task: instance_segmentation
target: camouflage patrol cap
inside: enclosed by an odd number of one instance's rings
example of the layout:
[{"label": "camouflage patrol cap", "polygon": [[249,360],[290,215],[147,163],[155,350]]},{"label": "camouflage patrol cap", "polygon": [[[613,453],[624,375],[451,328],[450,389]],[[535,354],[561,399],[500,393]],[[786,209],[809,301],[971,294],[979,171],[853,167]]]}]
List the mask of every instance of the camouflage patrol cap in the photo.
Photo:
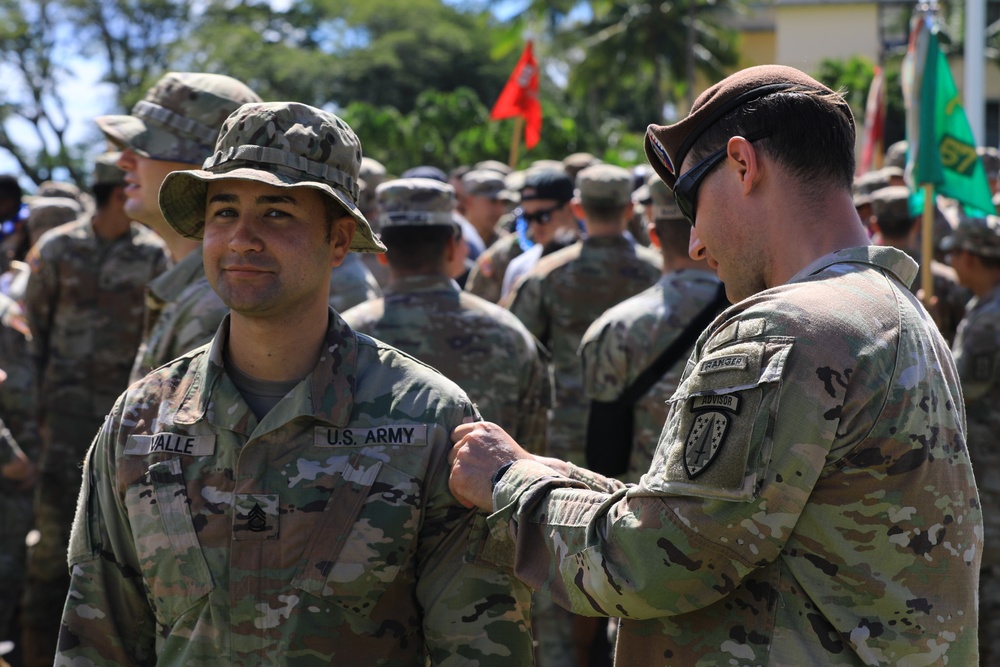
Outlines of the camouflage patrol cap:
[{"label": "camouflage patrol cap", "polygon": [[124,180],[125,172],[117,166],[117,162],[121,155],[121,152],[108,152],[98,156],[95,160],[94,168],[92,172],[90,182],[92,187],[99,185],[119,185],[124,184]]},{"label": "camouflage patrol cap", "polygon": [[335,199],[358,223],[349,249],[359,252],[382,252],[386,249],[374,236],[370,226],[358,207],[361,144],[351,128],[334,114],[301,103],[278,102],[246,104],[237,110],[223,123],[214,154],[205,161],[203,169],[171,172],[164,181],[159,191],[159,204],[166,220],[180,235],[199,240],[203,233],[208,182],[225,179],[236,179],[263,183],[281,188],[304,187],[316,189]]},{"label": "camouflage patrol cap", "polygon": [[977,153],[983,165],[987,178],[996,179],[1000,174],[1000,153],[997,148],[981,146],[977,148]]},{"label": "camouflage patrol cap", "polygon": [[366,183],[372,192],[380,184],[386,180],[387,175],[387,171],[384,165],[373,158],[366,156],[362,158],[359,175]]},{"label": "camouflage patrol cap", "polygon": [[450,185],[433,179],[417,177],[391,180],[383,183],[376,189],[376,198],[380,211],[379,221],[381,228],[423,226],[457,226],[453,213],[456,202],[455,189]]},{"label": "camouflage patrol cap", "polygon": [[909,207],[909,189],[905,186],[887,186],[874,191],[870,195],[871,199],[872,213],[883,224],[890,224],[894,222],[903,222],[913,219]]},{"label": "camouflage patrol cap", "polygon": [[83,212],[83,208],[75,199],[61,197],[39,197],[32,202],[26,224],[28,232],[32,245],[46,232],[63,224],[76,220]]},{"label": "camouflage patrol cap", "polygon": [[505,188],[504,178],[503,174],[492,170],[480,169],[476,169],[466,173],[462,178],[462,185],[467,195],[484,197],[488,199],[495,200],[499,198],[499,193]]},{"label": "camouflage patrol cap", "polygon": [[576,177],[576,190],[581,203],[586,206],[609,207],[622,207],[631,203],[632,183],[631,174],[625,169],[613,165],[599,164],[582,169]]},{"label": "camouflage patrol cap", "polygon": [[506,176],[510,174],[514,171],[510,166],[497,160],[484,160],[473,164],[473,170],[490,170],[498,172],[503,176]]},{"label": "camouflage patrol cap", "polygon": [[966,250],[978,256],[992,258],[1000,258],[1000,217],[988,215],[984,217],[964,216],[958,223],[953,232],[941,240],[941,248],[945,251],[951,251],[957,249]]},{"label": "camouflage patrol cap", "polygon": [[[712,126],[732,111],[749,103],[769,95],[796,88],[806,88],[835,95],[828,87],[797,69],[779,65],[765,65],[745,69],[729,76],[705,91],[696,99],[688,116],[675,124],[667,126],[649,125],[645,136],[644,147],[647,158],[653,168],[672,189],[678,177],[678,171],[697,140]],[[840,98],[838,105],[853,129],[855,125],[853,114],[847,102]]]},{"label": "camouflage patrol cap", "polygon": [[647,184],[649,189],[653,205],[653,214],[654,220],[671,220],[686,221],[677,204],[669,187],[655,173],[649,177]]},{"label": "camouflage patrol cap", "polygon": [[889,185],[889,179],[887,175],[880,170],[876,170],[867,172],[859,176],[855,177],[852,187],[853,200],[856,207],[871,203],[871,193]]},{"label": "camouflage patrol cap", "polygon": [[40,198],[67,198],[80,202],[81,190],[75,185],[67,182],[53,181],[50,180],[40,183],[35,193],[35,197]]},{"label": "camouflage patrol cap", "polygon": [[592,154],[584,152],[577,152],[569,155],[562,159],[562,163],[567,172],[573,177],[577,176],[579,172],[588,167],[601,163],[602,161]]},{"label": "camouflage patrol cap", "polygon": [[223,121],[242,104],[261,101],[260,97],[241,82],[224,75],[201,73],[171,72],[162,77],[133,108],[130,115],[112,115],[96,117],[95,121],[108,140],[121,149],[129,149],[142,156],[153,159],[200,165],[211,154]]},{"label": "camouflage patrol cap", "polygon": [[901,140],[890,145],[886,152],[884,166],[892,166],[905,169],[907,160],[908,144],[907,140]]}]

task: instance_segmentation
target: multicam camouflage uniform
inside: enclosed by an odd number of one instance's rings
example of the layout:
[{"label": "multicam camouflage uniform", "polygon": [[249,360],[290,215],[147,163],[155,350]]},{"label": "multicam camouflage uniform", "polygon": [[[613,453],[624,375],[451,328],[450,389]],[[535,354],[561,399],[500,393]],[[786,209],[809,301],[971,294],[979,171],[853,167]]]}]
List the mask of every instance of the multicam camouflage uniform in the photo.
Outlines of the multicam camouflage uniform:
[{"label": "multicam camouflage uniform", "polygon": [[[0,294],[0,368],[8,375],[0,388],[0,466],[10,462],[19,448],[33,463],[38,461],[40,446],[37,425],[37,414],[35,374],[23,325],[14,326],[13,321],[23,317],[20,307],[9,297]],[[33,525],[32,490],[21,490],[17,484],[0,479],[0,592],[0,640],[20,639],[12,634],[11,622],[20,597],[26,570],[26,555],[25,538]]]},{"label": "multicam camouflage uniform", "polygon": [[581,614],[622,616],[615,658],[620,665],[748,665],[977,664],[975,587],[982,550],[982,515],[966,448],[958,377],[950,353],[929,318],[906,288],[915,276],[916,264],[897,249],[867,247],[842,250],[816,260],[784,285],[760,292],[725,311],[700,339],[676,393],[651,468],[634,487],[577,468],[569,479],[534,461],[515,462],[494,490],[493,535],[516,540],[516,575]]},{"label": "multicam camouflage uniform", "polygon": [[135,357],[129,380],[133,382],[143,377],[152,370],[209,341],[229,310],[210,286],[204,273],[202,249],[199,247],[148,285],[145,299],[144,334]]},{"label": "multicam camouflage uniform", "polygon": [[633,244],[618,234],[614,236],[590,237],[543,258],[522,279],[512,298],[510,309],[551,352],[554,388],[553,406],[549,418],[546,454],[584,465],[584,441],[589,402],[584,395],[582,374],[577,351],[587,327],[607,309],[653,285],[661,274],[661,261],[658,252]]},{"label": "multicam camouflage uniform", "polygon": [[[985,545],[980,584],[980,665],[993,665],[1000,661],[1000,511],[1000,446],[996,437],[1000,430],[1000,283],[969,302],[952,347],[963,390],[967,419],[969,453],[973,462],[982,503],[985,528]],[[961,248],[995,261],[1000,260],[1000,217],[962,219],[954,234],[946,239],[945,245],[949,250]]]},{"label": "multicam camouflage uniform", "polygon": [[[385,298],[367,302],[344,313],[344,318],[355,330],[372,336],[401,350],[434,367],[466,391],[484,417],[501,425],[529,450],[541,453],[544,449],[545,421],[550,389],[544,351],[520,321],[505,309],[462,291],[454,281],[441,274],[402,276],[388,284]],[[425,179],[400,179],[379,185],[378,198],[382,229],[434,225],[434,212],[441,215],[440,224],[449,226],[455,196],[450,186]]]},{"label": "multicam camouflage uniform", "polygon": [[376,299],[382,296],[382,290],[373,274],[362,261],[358,254],[348,254],[340,265],[334,268],[331,273],[331,288],[329,304],[338,312],[342,313],[359,304]]},{"label": "multicam camouflage uniform", "polygon": [[58,609],[65,597],[68,582],[65,555],[81,477],[81,464],[87,449],[120,391],[127,386],[132,354],[140,340],[144,288],[149,281],[166,269],[168,260],[162,239],[136,222],[121,236],[111,241],[99,238],[90,219],[62,225],[44,234],[29,255],[30,274],[25,295],[25,311],[32,334],[31,349],[38,368],[39,410],[44,447],[39,464],[40,475],[36,489],[36,527],[41,535],[29,556],[29,577],[25,595],[25,623],[32,628],[54,626],[53,609]]},{"label": "multicam camouflage uniform", "polygon": [[[663,275],[654,286],[606,311],[586,331],[579,350],[583,369],[584,392],[590,400],[614,402],[684,330],[691,321],[715,298],[720,282],[713,272],[694,269],[683,269]],[[677,388],[687,357],[686,352],[678,355],[678,361],[634,406],[634,425],[632,446],[627,473],[622,480],[634,484],[648,470],[669,409],[667,401]]]},{"label": "multicam camouflage uniform", "polygon": [[[230,320],[225,318],[212,342],[154,371],[122,395],[88,453],[83,491],[70,548],[72,580],[56,664],[327,665],[354,661],[384,665],[531,663],[527,589],[503,572],[475,564],[485,529],[484,516],[461,507],[448,489],[450,432],[479,414],[458,386],[413,358],[353,330],[331,309],[323,343],[312,372],[258,419],[224,368]],[[207,181],[234,177],[317,190],[341,202],[357,222],[350,249],[371,252],[384,250],[357,209],[360,142],[342,119],[304,104],[245,104],[223,124],[216,156],[199,171],[173,172],[160,187],[159,204],[172,228],[190,238],[202,236]],[[246,156],[268,155],[267,165]]]},{"label": "multicam camouflage uniform", "polygon": [[476,514],[459,507],[448,489],[447,458],[452,428],[478,416],[462,391],[436,373],[395,350],[350,329],[332,312],[326,347],[337,354],[322,356],[314,371],[259,422],[222,369],[227,320],[213,343],[159,369],[121,398],[99,434],[86,465],[86,485],[70,551],[73,576],[57,664],[69,665],[80,659],[107,666],[152,662],[176,665],[329,665],[352,659],[383,665],[474,664],[531,664],[526,591],[501,572],[472,564],[476,543],[469,537]]},{"label": "multicam camouflage uniform", "polygon": [[510,234],[501,238],[478,257],[470,272],[465,285],[465,290],[492,303],[498,303],[501,297],[504,275],[508,266],[513,259],[524,252],[517,234]]}]

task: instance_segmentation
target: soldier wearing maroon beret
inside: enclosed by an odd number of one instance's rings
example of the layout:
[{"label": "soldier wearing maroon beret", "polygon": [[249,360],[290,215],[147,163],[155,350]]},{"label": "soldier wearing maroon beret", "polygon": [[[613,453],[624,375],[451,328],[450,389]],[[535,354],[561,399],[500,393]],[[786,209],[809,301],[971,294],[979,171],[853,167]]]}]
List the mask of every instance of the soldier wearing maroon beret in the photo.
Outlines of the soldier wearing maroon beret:
[{"label": "soldier wearing maroon beret", "polygon": [[457,498],[490,512],[493,538],[514,543],[506,549],[517,576],[579,614],[620,616],[616,665],[776,665],[978,664],[976,587],[983,546],[983,515],[966,445],[965,418],[958,375],[947,345],[908,286],[916,275],[916,263],[899,249],[871,246],[851,198],[856,123],[843,97],[796,69],[766,65],[737,72],[700,95],[688,117],[671,126],[649,126],[646,155],[692,226],[688,254],[716,268],[732,304],[701,333],[674,394],[651,465],[637,484],[625,484],[562,461],[529,455],[493,424],[463,424],[453,432],[451,487]]}]

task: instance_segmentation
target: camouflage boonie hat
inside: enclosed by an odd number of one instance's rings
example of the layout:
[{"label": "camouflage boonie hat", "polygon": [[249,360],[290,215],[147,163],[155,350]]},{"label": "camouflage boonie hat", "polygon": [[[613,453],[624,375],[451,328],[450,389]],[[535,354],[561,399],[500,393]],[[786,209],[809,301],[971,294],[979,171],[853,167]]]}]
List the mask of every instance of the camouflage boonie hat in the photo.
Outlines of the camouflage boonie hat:
[{"label": "camouflage boonie hat", "polygon": [[632,177],[629,171],[617,166],[603,164],[599,164],[585,168],[576,176],[576,190],[581,203],[586,206],[609,207],[622,207],[631,203],[632,185]]},{"label": "camouflage boonie hat", "polygon": [[96,158],[90,181],[92,187],[99,185],[117,185],[124,184],[124,180],[125,172],[117,166],[117,161],[121,156],[121,152],[109,152],[100,155]]},{"label": "camouflage boonie hat", "polygon": [[654,220],[675,220],[687,222],[676,203],[672,191],[666,184],[666,183],[655,174],[652,174],[647,183],[651,197],[653,206],[653,214]]},{"label": "camouflage boonie hat", "polygon": [[955,230],[941,241],[941,249],[947,252],[957,249],[966,250],[978,256],[990,258],[1000,258],[1000,217],[989,215],[984,217],[964,217],[959,221]]},{"label": "camouflage boonie hat", "polygon": [[159,191],[159,204],[165,219],[179,234],[198,240],[203,234],[208,181],[234,179],[263,183],[281,188],[306,187],[318,190],[335,199],[358,222],[349,249],[358,252],[382,252],[386,249],[374,236],[368,222],[358,207],[361,144],[351,128],[334,114],[300,103],[279,102],[246,104],[231,115],[222,126],[214,155],[205,161],[203,169],[171,172],[164,181]]},{"label": "camouflage boonie hat", "polygon": [[457,227],[453,213],[456,202],[455,190],[450,184],[442,183],[434,179],[417,177],[391,180],[383,183],[376,188],[376,199],[380,211],[379,222],[382,229],[394,227],[432,226],[448,226]]},{"label": "camouflage boonie hat", "polygon": [[484,197],[488,199],[495,200],[499,198],[499,193],[505,188],[504,175],[496,171],[483,169],[477,169],[467,172],[462,178],[462,185],[467,195]]},{"label": "camouflage boonie hat", "polygon": [[878,189],[871,193],[872,214],[878,218],[881,223],[903,222],[913,219],[909,207],[909,189],[905,186],[889,186]]},{"label": "camouflage boonie hat", "polygon": [[130,115],[112,115],[96,117],[95,122],[108,139],[119,149],[129,149],[142,156],[153,159],[200,165],[211,154],[223,122],[227,117],[244,103],[260,102],[261,98],[244,84],[228,76],[203,73],[171,72],[162,77],[133,108]]}]

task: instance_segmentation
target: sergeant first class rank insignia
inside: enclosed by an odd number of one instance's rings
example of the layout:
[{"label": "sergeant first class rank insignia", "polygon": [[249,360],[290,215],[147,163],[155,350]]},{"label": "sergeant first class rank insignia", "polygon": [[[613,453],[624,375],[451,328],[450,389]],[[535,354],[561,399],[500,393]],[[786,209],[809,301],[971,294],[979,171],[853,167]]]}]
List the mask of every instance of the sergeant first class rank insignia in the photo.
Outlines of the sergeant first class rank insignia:
[{"label": "sergeant first class rank insignia", "polygon": [[731,394],[724,395],[706,395],[693,397],[690,409],[696,414],[684,444],[684,459],[686,471],[690,479],[694,479],[704,472],[717,457],[723,446],[730,424],[730,414],[737,414],[739,409],[739,397]]}]

